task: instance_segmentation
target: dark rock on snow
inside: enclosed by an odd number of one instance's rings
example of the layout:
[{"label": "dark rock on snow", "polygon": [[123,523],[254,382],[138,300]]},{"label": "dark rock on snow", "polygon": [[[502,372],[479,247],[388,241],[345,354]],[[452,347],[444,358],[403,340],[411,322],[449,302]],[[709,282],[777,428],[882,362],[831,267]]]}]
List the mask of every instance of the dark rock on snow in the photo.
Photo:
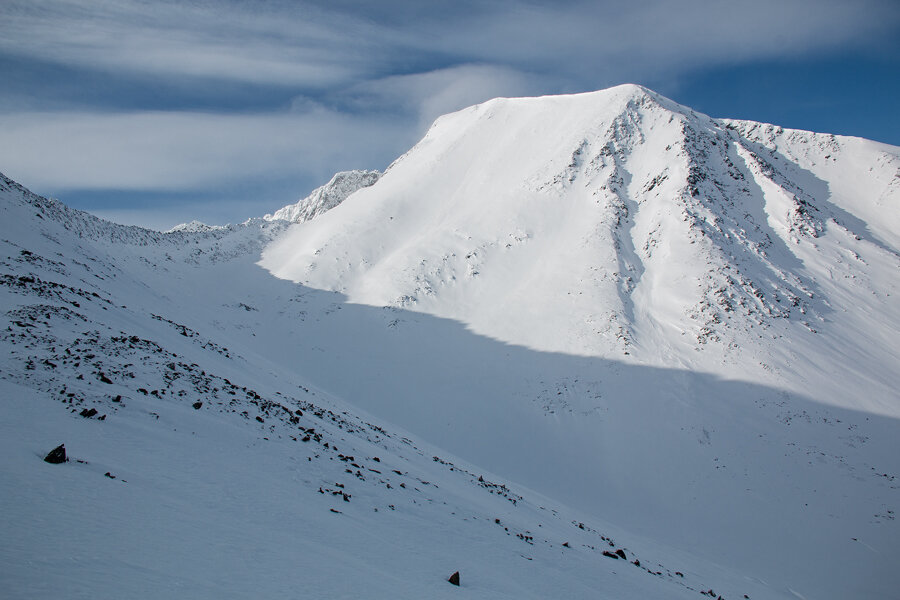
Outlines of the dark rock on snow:
[{"label": "dark rock on snow", "polygon": [[64,444],[60,444],[60,445],[49,452],[44,459],[45,462],[53,464],[60,464],[68,461],[65,449]]},{"label": "dark rock on snow", "polygon": [[449,577],[448,582],[456,586],[460,586],[460,575],[458,571],[456,571]]}]

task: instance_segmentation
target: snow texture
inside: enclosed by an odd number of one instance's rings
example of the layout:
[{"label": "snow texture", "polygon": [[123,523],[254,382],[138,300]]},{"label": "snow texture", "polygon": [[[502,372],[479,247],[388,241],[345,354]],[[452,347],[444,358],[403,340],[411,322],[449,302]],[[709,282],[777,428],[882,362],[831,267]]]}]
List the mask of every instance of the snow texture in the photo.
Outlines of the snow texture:
[{"label": "snow texture", "polygon": [[[233,597],[500,598],[892,598],[899,586],[900,533],[895,516],[900,500],[899,242],[900,150],[868,141],[708,118],[635,85],[588,94],[530,99],[499,99],[444,117],[379,179],[313,220],[259,219],[220,228],[193,226],[163,233],[112,224],[36,195],[0,176],[0,452],[0,539],[0,593],[9,598]],[[70,461],[55,466],[42,459],[62,442]],[[446,581],[459,570],[459,589]]]}]

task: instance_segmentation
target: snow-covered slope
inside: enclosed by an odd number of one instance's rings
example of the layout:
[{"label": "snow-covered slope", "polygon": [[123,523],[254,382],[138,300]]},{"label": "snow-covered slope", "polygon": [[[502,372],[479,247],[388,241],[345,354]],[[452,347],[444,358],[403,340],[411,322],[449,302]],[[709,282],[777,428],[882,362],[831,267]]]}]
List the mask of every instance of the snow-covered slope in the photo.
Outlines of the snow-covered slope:
[{"label": "snow-covered slope", "polygon": [[[793,131],[751,123],[710,119],[637,86],[627,85],[599,92],[559,97],[494,100],[441,118],[416,147],[397,161],[378,183],[318,220],[295,229],[267,251],[262,264],[277,275],[318,288],[342,291],[355,303],[400,307],[460,320],[479,333],[536,349],[612,358],[630,363],[683,367],[755,381],[770,381],[834,404],[900,415],[894,401],[900,317],[900,236],[900,151],[865,140]],[[849,400],[863,383],[870,393]],[[836,351],[854,360],[834,360]]]},{"label": "snow-covered slope", "polygon": [[308,221],[338,205],[353,193],[360,189],[370,186],[377,182],[381,175],[378,171],[355,170],[336,173],[329,182],[316,189],[305,198],[295,204],[286,206],[269,215],[265,215],[265,220],[283,220],[295,223]]},{"label": "snow-covered slope", "polygon": [[[886,479],[858,479],[861,472],[894,474],[900,442],[859,432],[859,422],[871,419],[896,432],[900,319],[897,223],[899,149],[862,140],[708,118],[634,85],[598,92],[564,97],[498,99],[440,118],[421,142],[393,164],[379,181],[313,222],[298,225],[266,249],[261,264],[275,274],[312,287],[345,293],[350,302],[453,319],[478,334],[515,346],[470,357],[442,356],[438,369],[427,364],[435,355],[396,344],[363,386],[337,380],[327,385],[359,396],[367,407],[453,451],[542,490],[565,490],[566,501],[671,540],[692,536],[696,546],[734,564],[767,563],[768,575],[799,560],[846,583],[853,579],[843,564],[846,539],[862,539],[838,523],[867,522],[887,546],[874,545],[873,560],[897,554],[893,526],[874,516],[894,509],[896,487]],[[421,395],[378,378],[378,369],[424,374]],[[500,444],[457,433],[470,427],[490,436],[522,418],[529,424],[518,431],[503,431]],[[542,372],[553,356],[583,356],[551,374]],[[825,575],[811,595],[838,594],[839,586]],[[517,355],[519,345],[541,353],[536,364]],[[853,453],[863,461],[845,472],[833,479]],[[809,509],[825,496],[829,507],[813,518]],[[546,421],[531,421],[537,409],[545,410]],[[565,473],[549,472],[560,464],[571,465]]]},{"label": "snow-covered slope", "polygon": [[[440,119],[426,138],[371,185],[307,224],[260,220],[221,229],[160,233],[113,225],[32,194],[4,178],[0,187],[0,366],[2,470],[0,584],[9,597],[124,597],[137,595],[374,597],[645,598],[713,597],[736,598],[890,598],[898,587],[900,439],[897,354],[896,148],[749,123],[712,120],[632,86],[572,97],[495,101]],[[74,460],[47,466],[41,457],[63,441]],[[459,568],[462,590],[444,581]],[[629,560],[603,555],[620,548]]]},{"label": "snow-covered slope", "polygon": [[[743,582],[741,574],[703,563],[681,549],[626,534],[609,522],[573,509],[461,460],[313,385],[304,374],[323,367],[294,363],[305,352],[325,359],[333,376],[357,376],[335,351],[360,332],[354,326],[367,321],[386,331],[381,313],[354,314],[339,295],[315,291],[276,279],[255,265],[262,248],[285,224],[257,220],[238,226],[163,234],[105,222],[34,194],[5,178],[0,181],[2,228],[0,271],[0,446],[5,458],[0,463],[0,589],[4,598],[106,598],[174,596],[197,598],[295,597],[450,598],[461,593],[445,580],[459,569],[463,593],[476,598],[597,597],[607,597],[690,598],[702,587],[754,591],[765,587]],[[62,442],[70,460],[62,465],[47,464],[42,457]]]}]

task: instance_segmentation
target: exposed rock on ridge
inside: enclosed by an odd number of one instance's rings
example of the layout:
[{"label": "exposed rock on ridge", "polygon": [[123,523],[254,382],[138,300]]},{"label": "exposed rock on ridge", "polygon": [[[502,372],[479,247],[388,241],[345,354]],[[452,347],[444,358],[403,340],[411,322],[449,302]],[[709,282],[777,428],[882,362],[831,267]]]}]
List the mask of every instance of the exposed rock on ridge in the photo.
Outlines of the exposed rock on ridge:
[{"label": "exposed rock on ridge", "polygon": [[328,183],[316,189],[308,196],[295,204],[286,206],[271,214],[265,216],[265,220],[283,220],[295,223],[301,223],[312,219],[337,206],[349,196],[358,190],[375,184],[381,176],[381,172],[364,170],[354,170],[336,173]]}]

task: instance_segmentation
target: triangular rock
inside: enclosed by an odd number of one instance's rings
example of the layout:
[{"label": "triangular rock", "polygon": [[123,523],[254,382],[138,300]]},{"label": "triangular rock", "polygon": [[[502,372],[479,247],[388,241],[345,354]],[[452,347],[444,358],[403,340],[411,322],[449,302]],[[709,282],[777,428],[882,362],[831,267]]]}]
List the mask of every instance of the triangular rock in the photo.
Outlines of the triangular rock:
[{"label": "triangular rock", "polygon": [[452,584],[458,586],[460,585],[460,576],[459,571],[455,572],[449,577],[448,581]]},{"label": "triangular rock", "polygon": [[66,454],[64,444],[60,444],[60,445],[49,452],[44,459],[44,461],[53,464],[60,464],[65,462],[68,460]]}]

